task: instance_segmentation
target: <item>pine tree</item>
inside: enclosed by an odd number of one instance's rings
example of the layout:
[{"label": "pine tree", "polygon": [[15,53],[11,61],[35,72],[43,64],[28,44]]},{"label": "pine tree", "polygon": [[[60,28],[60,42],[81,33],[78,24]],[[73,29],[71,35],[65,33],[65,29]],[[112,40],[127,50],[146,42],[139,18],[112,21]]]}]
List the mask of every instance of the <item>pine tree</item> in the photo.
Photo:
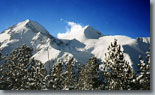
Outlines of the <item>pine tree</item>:
[{"label": "pine tree", "polygon": [[77,80],[76,65],[75,67],[76,63],[75,61],[74,63],[74,58],[71,58],[69,61],[68,63],[67,61],[65,74],[64,77],[65,75],[64,86],[64,90],[69,90],[76,89],[77,81]]},{"label": "pine tree", "polygon": [[[0,61],[2,60],[2,52],[0,48]],[[1,41],[0,43],[0,47],[1,47]]]},{"label": "pine tree", "polygon": [[63,62],[59,62],[55,64],[54,65],[50,76],[49,74],[46,79],[48,80],[47,86],[48,84],[48,89],[53,90],[62,90],[64,87],[64,79],[65,81],[64,77],[65,79],[64,74],[64,69]]},{"label": "pine tree", "polygon": [[108,51],[105,55],[105,61],[103,63],[103,77],[104,85],[101,85],[104,87],[100,87],[103,89],[108,90],[129,90],[131,89],[131,85],[130,85],[133,78],[133,71],[131,67],[128,62],[124,59],[124,54],[122,50],[121,51],[121,46],[117,44],[117,40],[115,38],[114,43],[110,43],[112,44],[108,47]]},{"label": "pine tree", "polygon": [[[1,79],[0,83],[1,82],[0,84],[2,84],[1,87],[3,89],[18,89],[18,87],[20,87],[24,81],[23,80],[22,78],[27,74],[26,65],[27,67],[29,59],[31,56],[31,51],[33,50],[31,50],[24,45],[23,44],[22,48],[18,48],[13,51],[10,55],[7,54],[5,58],[5,64],[4,62],[2,66],[1,64],[0,76],[1,74],[0,79],[1,77],[0,81]],[[6,84],[8,84],[7,87],[6,86],[5,88]]]},{"label": "pine tree", "polygon": [[136,81],[137,81],[139,85],[138,89],[145,90],[150,90],[150,66],[151,62],[150,57],[150,52],[148,52],[150,51],[146,52],[146,57],[147,61],[145,62],[140,55],[140,58],[139,56],[140,64],[138,64],[139,69],[138,73],[139,73],[137,76]]},{"label": "pine tree", "polygon": [[44,65],[39,61],[32,59],[30,63],[31,65],[29,67],[27,77],[28,75],[28,81],[26,83],[27,88],[25,89],[34,90],[46,90],[47,88],[45,78],[47,76],[47,72]]},{"label": "pine tree", "polygon": [[[45,67],[42,71],[43,67],[40,62],[33,59],[31,59],[32,55],[32,49],[28,47],[25,45],[23,45],[23,46],[16,49],[9,55],[7,54],[4,59],[5,61],[0,67],[0,89],[17,90],[34,90],[32,89],[38,90],[42,88],[43,87],[45,87],[41,85],[43,79],[46,74],[45,71]],[[40,81],[41,79],[41,82]]]},{"label": "pine tree", "polygon": [[95,57],[94,57],[90,59],[89,60],[85,67],[80,73],[80,78],[78,84],[78,89],[83,90],[93,90],[98,89],[100,83],[99,76],[99,60]]}]

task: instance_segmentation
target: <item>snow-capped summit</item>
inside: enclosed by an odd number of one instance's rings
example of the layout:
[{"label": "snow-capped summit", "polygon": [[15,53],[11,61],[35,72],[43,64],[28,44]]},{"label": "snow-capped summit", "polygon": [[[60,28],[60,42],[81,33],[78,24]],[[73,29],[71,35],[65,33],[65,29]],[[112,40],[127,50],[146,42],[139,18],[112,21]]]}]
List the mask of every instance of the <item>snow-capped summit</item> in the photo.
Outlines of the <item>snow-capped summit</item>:
[{"label": "snow-capped summit", "polygon": [[84,27],[84,31],[83,31],[85,38],[90,39],[97,39],[103,35],[98,31],[89,25],[88,25]]},{"label": "snow-capped summit", "polygon": [[29,19],[26,20],[17,24],[12,27],[11,26],[12,31],[17,32],[21,32],[19,31],[26,29],[30,29],[34,31],[32,32],[37,32],[38,33],[39,32],[43,34],[49,35],[48,31],[42,26],[36,22]]},{"label": "snow-capped summit", "polygon": [[[14,49],[22,45],[23,44],[27,44],[27,45],[32,47],[35,45],[31,43],[35,43],[39,41],[39,43],[37,44],[39,44],[44,41],[44,43],[47,43],[47,39],[54,40],[55,40],[55,38],[51,36],[45,28],[36,22],[28,19],[24,21],[12,26],[5,30],[0,34],[0,46],[1,44],[0,48],[3,49],[3,54],[9,53],[10,52]],[[40,39],[35,39],[38,38]]]},{"label": "snow-capped summit", "polygon": [[75,39],[81,42],[84,42],[89,39],[97,39],[102,36],[102,34],[92,27],[88,25],[84,27],[83,27],[79,25],[72,25],[72,28],[68,31],[65,33],[58,33],[58,38],[61,39],[66,39],[70,40]]}]

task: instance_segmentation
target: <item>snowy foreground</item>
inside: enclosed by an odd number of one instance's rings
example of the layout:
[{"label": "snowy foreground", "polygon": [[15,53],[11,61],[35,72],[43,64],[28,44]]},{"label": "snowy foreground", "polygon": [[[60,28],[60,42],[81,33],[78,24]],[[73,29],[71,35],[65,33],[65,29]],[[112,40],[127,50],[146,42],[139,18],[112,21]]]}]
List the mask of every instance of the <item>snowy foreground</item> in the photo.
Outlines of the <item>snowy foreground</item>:
[{"label": "snowy foreground", "polygon": [[[50,61],[54,63],[59,60],[66,61],[67,61],[72,57],[74,57],[76,61],[80,62],[81,63],[85,63],[89,60],[88,59],[94,56],[102,60],[103,61],[105,57],[105,54],[107,51],[108,46],[115,40],[113,39],[117,39],[119,44],[120,44],[125,54],[125,58],[131,65],[133,64],[134,69],[136,69],[135,64],[139,63],[139,58],[138,60],[139,55],[144,56],[145,56],[146,51],[148,51],[150,46],[150,37],[141,37],[134,39],[130,38],[130,37],[118,35],[114,36],[107,36],[102,34],[98,31],[89,25],[82,28],[76,27],[78,28],[74,27],[69,33],[59,34],[58,33],[58,38],[56,38],[49,34],[47,30],[42,26],[36,22],[29,20],[29,19],[12,26],[5,30],[0,34],[0,50],[2,50],[2,54],[6,55],[6,54],[11,52],[14,49],[21,46],[22,44],[26,44],[28,46],[33,48],[33,57],[38,60],[39,60],[43,63],[48,63],[46,62]],[[75,23],[71,23],[69,24],[73,24]]]}]

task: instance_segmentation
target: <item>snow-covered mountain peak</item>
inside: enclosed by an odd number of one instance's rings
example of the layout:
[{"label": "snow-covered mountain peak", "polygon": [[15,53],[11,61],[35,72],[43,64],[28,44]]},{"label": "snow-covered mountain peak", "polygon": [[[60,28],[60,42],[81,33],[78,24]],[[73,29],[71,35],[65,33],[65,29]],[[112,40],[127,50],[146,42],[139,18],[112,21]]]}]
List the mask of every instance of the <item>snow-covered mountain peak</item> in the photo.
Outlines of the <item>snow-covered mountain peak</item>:
[{"label": "snow-covered mountain peak", "polygon": [[84,27],[84,32],[83,30],[84,36],[88,39],[97,39],[103,35],[95,29],[89,25],[88,25]]},{"label": "snow-covered mountain peak", "polygon": [[[9,41],[13,40],[11,39],[17,40],[21,39],[30,40],[39,33],[40,35],[41,37],[41,35],[46,36],[46,37],[54,40],[54,37],[50,35],[48,31],[42,26],[36,22],[29,19],[26,20],[18,23],[17,24],[10,27],[6,30],[5,30],[1,33],[0,37],[2,37],[3,39],[0,39],[0,42],[7,41],[5,40]],[[4,36],[5,36],[4,39],[3,37]]]},{"label": "snow-covered mountain peak", "polygon": [[31,19],[27,19],[23,21],[18,23],[15,25],[14,25],[11,27],[9,28],[15,31],[17,31],[24,28],[27,28],[27,25],[33,22],[34,21],[29,20]]},{"label": "snow-covered mountain peak", "polygon": [[29,19],[26,20],[21,22],[20,22],[10,27],[2,32],[3,33],[8,34],[12,36],[18,34],[22,35],[28,32],[30,33],[31,32],[33,34],[39,33],[39,32],[44,35],[49,37],[53,38],[49,33],[43,26],[36,22]]},{"label": "snow-covered mountain peak", "polygon": [[24,29],[25,30],[32,30],[34,32],[38,32],[36,33],[41,32],[43,34],[49,35],[48,31],[42,26],[38,23],[29,19],[26,20],[17,24],[13,27],[13,31],[20,31]]},{"label": "snow-covered mountain peak", "polygon": [[[50,39],[51,42],[53,42],[51,41],[55,42],[56,44],[61,41],[57,41],[53,36],[51,36],[45,28],[36,22],[28,19],[22,22],[17,23],[17,24],[10,27],[6,30],[0,34],[0,42],[1,46],[0,48],[3,48],[4,54],[5,54],[22,45],[23,44],[25,44],[33,48],[35,48],[39,46],[41,44],[46,44],[51,43],[46,41],[48,40],[46,39]],[[14,48],[9,48],[12,47]]]},{"label": "snow-covered mountain peak", "polygon": [[72,25],[71,29],[68,29],[70,30],[65,33],[58,33],[58,38],[61,39],[66,39],[70,40],[75,39],[81,42],[84,42],[89,39],[97,39],[103,35],[95,29],[89,25],[88,25],[84,27],[83,27],[79,25],[75,25],[77,24],[73,25]]},{"label": "snow-covered mountain peak", "polygon": [[28,19],[25,20],[21,22],[25,23],[34,22],[32,20]]},{"label": "snow-covered mountain peak", "polygon": [[27,19],[23,21],[18,23],[16,26],[23,26],[23,27],[32,20],[28,19]]}]

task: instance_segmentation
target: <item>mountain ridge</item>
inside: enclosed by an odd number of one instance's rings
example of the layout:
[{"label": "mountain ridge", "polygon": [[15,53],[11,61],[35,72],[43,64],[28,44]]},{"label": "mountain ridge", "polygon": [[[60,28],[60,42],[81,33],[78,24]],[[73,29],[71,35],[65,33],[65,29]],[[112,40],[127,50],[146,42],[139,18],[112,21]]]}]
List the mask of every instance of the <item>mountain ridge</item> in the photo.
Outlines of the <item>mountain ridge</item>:
[{"label": "mountain ridge", "polygon": [[[5,55],[10,52],[14,49],[22,45],[23,44],[25,44],[33,48],[34,52],[33,53],[33,57],[38,60],[39,60],[44,63],[46,63],[49,61],[55,61],[61,60],[66,61],[70,59],[68,58],[74,57],[77,62],[83,63],[87,62],[90,57],[95,56],[103,61],[105,56],[106,51],[107,53],[107,47],[115,40],[113,39],[117,39],[119,44],[121,45],[125,53],[125,58],[132,64],[130,65],[135,65],[139,62],[138,57],[140,55],[144,56],[146,51],[149,50],[150,44],[150,37],[140,37],[136,39],[130,38],[132,37],[118,35],[112,36],[107,36],[102,34],[98,31],[89,25],[82,28],[81,33],[75,33],[78,31],[71,31],[72,33],[66,35],[70,35],[68,36],[64,36],[56,38],[51,35],[50,34],[45,28],[36,22],[28,19],[24,21],[12,26],[12,27],[5,30],[3,31],[5,32],[0,33],[0,50],[1,48],[3,54]],[[63,40],[62,37],[67,37]],[[135,51],[135,54],[131,53]]]}]

